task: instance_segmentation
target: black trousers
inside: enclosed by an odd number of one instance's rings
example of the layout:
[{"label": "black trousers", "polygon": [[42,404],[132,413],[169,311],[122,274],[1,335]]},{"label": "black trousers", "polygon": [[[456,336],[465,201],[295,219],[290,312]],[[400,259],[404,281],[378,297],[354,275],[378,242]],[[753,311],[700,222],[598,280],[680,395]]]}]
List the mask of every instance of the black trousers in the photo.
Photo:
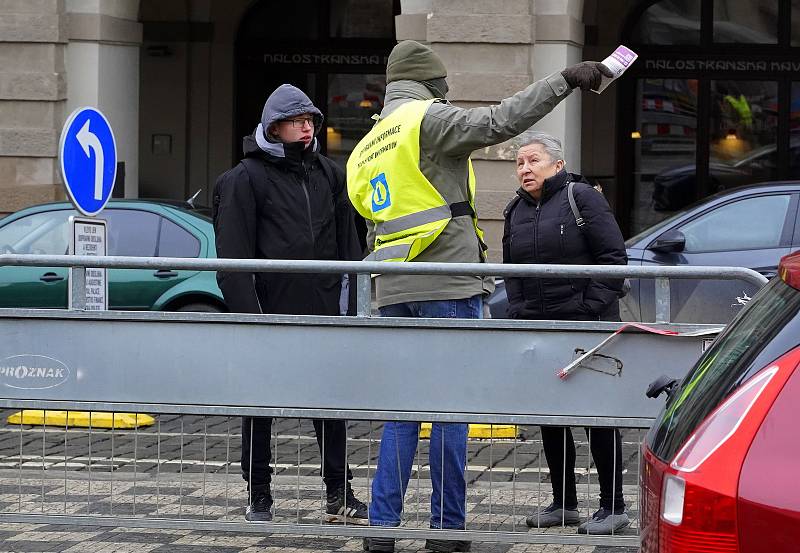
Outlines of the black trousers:
[{"label": "black trousers", "polygon": [[[251,493],[268,492],[273,471],[270,463],[272,459],[271,436],[272,417],[242,417],[242,452],[241,459],[242,475]],[[321,474],[328,491],[336,490],[344,485],[345,479],[352,480],[352,474],[345,462],[346,448],[346,423],[342,420],[328,420],[314,419],[313,424],[322,459]]]},{"label": "black trousers", "polygon": [[[600,507],[620,512],[625,506],[622,488],[622,462],[621,437],[618,428],[586,428],[585,430],[590,442],[592,457],[597,468],[600,487]],[[541,426],[543,448],[550,473],[555,504],[569,508],[574,508],[578,505],[574,470],[576,458],[576,451],[571,429],[567,427]]]}]

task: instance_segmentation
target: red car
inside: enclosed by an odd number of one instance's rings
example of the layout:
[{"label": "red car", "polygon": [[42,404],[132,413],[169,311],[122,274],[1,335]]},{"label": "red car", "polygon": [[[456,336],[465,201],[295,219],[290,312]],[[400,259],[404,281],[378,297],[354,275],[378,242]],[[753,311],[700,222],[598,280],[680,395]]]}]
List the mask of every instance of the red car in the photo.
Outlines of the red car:
[{"label": "red car", "polygon": [[795,553],[800,551],[800,368],[800,251],[782,258],[778,275],[738,315],[679,384],[670,389],[667,403],[643,442],[640,473],[641,553]]}]

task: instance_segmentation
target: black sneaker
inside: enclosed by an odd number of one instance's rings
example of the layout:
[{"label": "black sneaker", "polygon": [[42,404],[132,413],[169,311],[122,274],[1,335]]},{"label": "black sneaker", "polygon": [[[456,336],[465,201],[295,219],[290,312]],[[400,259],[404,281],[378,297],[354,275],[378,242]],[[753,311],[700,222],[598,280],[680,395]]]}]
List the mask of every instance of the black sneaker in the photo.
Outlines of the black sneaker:
[{"label": "black sneaker", "polygon": [[329,523],[344,523],[362,525],[368,525],[368,509],[366,505],[355,497],[350,486],[341,485],[343,486],[327,494],[327,502],[325,516],[325,521]]},{"label": "black sneaker", "polygon": [[246,507],[245,516],[245,520],[253,522],[265,522],[272,521],[273,517],[271,510],[273,501],[269,491],[264,492],[254,492],[251,497],[250,504]]},{"label": "black sneaker", "polygon": [[469,552],[471,548],[471,542],[464,540],[427,539],[425,543],[425,549],[435,552],[440,553]]},{"label": "black sneaker", "polygon": [[370,552],[393,553],[395,549],[395,538],[372,537],[368,537],[363,539],[363,550]]}]

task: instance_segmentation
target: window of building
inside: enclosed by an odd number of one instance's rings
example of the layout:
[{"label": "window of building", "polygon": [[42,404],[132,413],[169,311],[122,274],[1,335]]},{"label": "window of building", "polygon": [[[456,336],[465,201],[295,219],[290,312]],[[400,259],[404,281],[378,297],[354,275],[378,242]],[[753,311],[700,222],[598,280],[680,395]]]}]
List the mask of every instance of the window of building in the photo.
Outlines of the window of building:
[{"label": "window of building", "polygon": [[329,30],[331,38],[394,38],[394,30],[393,0],[331,0],[330,5],[330,15]]},{"label": "window of building", "polygon": [[710,155],[709,176],[712,192],[763,180],[773,179],[777,177],[778,160],[777,153],[777,130],[778,84],[773,81],[761,81],[713,80],[711,84],[711,119],[709,141]]},{"label": "window of building", "polygon": [[800,83],[797,78],[800,40],[800,0],[642,0],[632,11],[621,41],[640,53],[639,59],[619,85],[626,105],[635,105],[635,110],[619,110],[621,127],[620,176],[616,205],[621,207],[620,219],[626,235],[634,234],[717,191],[774,180],[800,178]]},{"label": "window of building", "polygon": [[792,86],[790,110],[790,119],[789,128],[790,132],[789,153],[789,178],[800,178],[800,82],[793,82]]},{"label": "window of building", "polygon": [[775,0],[714,0],[714,8],[713,33],[714,41],[720,43],[749,44],[776,44],[778,40],[778,17],[779,3]]},{"label": "window of building", "polygon": [[327,142],[327,155],[344,166],[350,153],[357,143],[373,126],[372,114],[379,113],[383,107],[385,92],[385,74],[330,74],[328,78],[328,94],[327,105],[328,109],[326,138]]},{"label": "window of building", "polygon": [[666,45],[687,44],[700,44],[701,14],[701,3],[694,0],[663,0],[652,5],[644,11],[632,33],[633,41],[638,44],[662,44]]},{"label": "window of building", "polygon": [[792,46],[800,46],[800,0],[792,0],[791,11],[791,26],[790,33]]},{"label": "window of building", "polygon": [[687,205],[696,194],[697,178],[695,167],[697,135],[698,82],[694,79],[640,79],[637,85],[637,120],[635,140],[634,199],[631,226],[634,234],[665,218],[668,213]]},{"label": "window of building", "polygon": [[[235,147],[238,151],[242,136],[252,133],[258,122],[266,98],[280,84],[289,83],[304,91],[325,116],[324,126],[317,136],[324,152],[340,162],[344,162],[355,144],[374,124],[369,117],[380,110],[383,104],[386,60],[395,42],[394,17],[400,13],[400,0],[348,0],[281,2],[263,0],[255,3],[245,16],[236,39],[236,70],[237,86]],[[275,26],[283,27],[278,34],[270,33]],[[303,27],[295,34],[290,31],[297,26]]]}]

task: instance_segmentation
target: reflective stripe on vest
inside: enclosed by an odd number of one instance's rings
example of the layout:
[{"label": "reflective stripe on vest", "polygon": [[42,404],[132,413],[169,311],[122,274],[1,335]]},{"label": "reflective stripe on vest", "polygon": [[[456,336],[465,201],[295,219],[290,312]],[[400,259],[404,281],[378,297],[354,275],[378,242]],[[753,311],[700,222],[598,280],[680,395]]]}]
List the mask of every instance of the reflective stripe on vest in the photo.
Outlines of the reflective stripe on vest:
[{"label": "reflective stripe on vest", "polygon": [[420,212],[414,213],[376,224],[376,234],[381,235],[386,235],[399,233],[427,223],[432,223],[451,216],[451,211],[449,206],[445,205],[428,209]]},{"label": "reflective stripe on vest", "polygon": [[[356,146],[347,163],[348,195],[357,212],[375,224],[374,253],[366,259],[382,261],[410,261],[432,244],[454,216],[449,205],[420,169],[420,152],[419,139],[422,120],[433,101],[412,100],[403,104],[385,118],[379,120],[373,128]],[[474,215],[474,175],[470,161],[469,167],[468,198],[469,210],[460,210],[456,215],[472,215],[476,233],[482,244],[482,235]]]}]

